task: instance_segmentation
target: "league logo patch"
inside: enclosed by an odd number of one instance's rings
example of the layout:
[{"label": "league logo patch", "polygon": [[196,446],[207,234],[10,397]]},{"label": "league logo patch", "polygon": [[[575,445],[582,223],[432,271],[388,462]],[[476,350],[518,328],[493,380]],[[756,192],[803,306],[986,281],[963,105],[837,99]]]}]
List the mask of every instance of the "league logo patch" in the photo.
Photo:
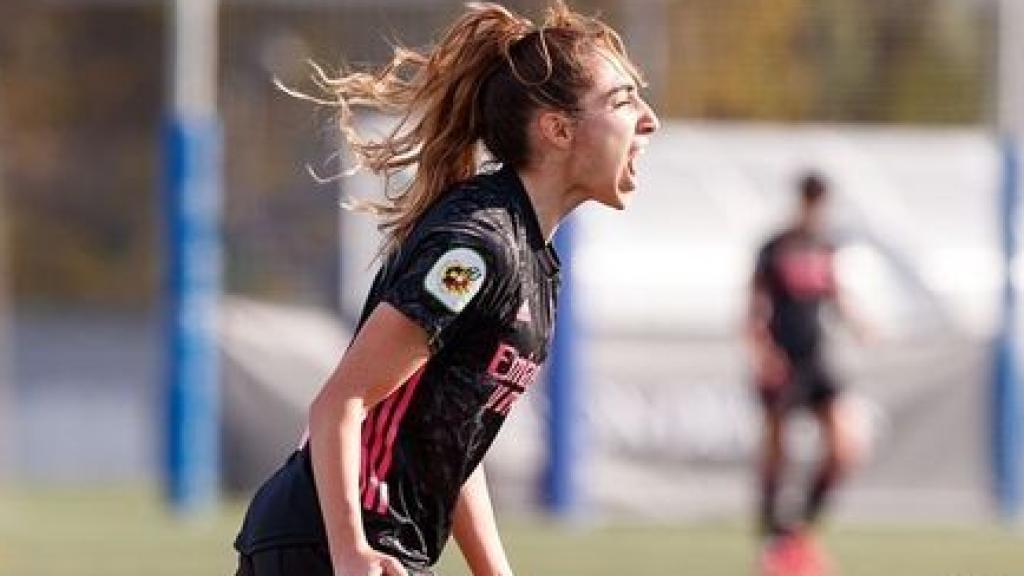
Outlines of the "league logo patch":
[{"label": "league logo patch", "polygon": [[478,268],[472,267],[465,267],[459,264],[452,264],[445,268],[442,279],[443,286],[448,291],[459,295],[467,293],[475,280],[479,278],[481,274]]},{"label": "league logo patch", "polygon": [[427,291],[452,312],[461,312],[477,293],[480,289],[486,276],[486,266],[481,256],[470,248],[455,248],[442,255],[431,268],[424,280],[424,286]]}]

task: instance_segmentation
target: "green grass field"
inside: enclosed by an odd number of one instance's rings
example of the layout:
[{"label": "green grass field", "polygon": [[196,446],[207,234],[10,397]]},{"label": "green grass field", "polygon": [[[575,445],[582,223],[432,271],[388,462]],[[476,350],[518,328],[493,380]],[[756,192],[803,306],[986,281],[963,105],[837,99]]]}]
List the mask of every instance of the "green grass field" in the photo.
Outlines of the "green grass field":
[{"label": "green grass field", "polygon": [[[192,576],[233,574],[235,559],[229,545],[242,511],[241,503],[228,505],[205,519],[184,521],[166,514],[155,496],[136,489],[118,490],[64,491],[38,489],[0,491],[0,576]],[[509,520],[502,531],[518,576],[637,576],[656,575],[739,576],[750,574],[755,550],[748,531],[741,523],[673,525],[625,524],[566,527],[538,521]],[[995,528],[839,526],[828,532],[825,539],[846,576],[1024,576],[1024,534]],[[438,570],[444,576],[466,576],[467,572],[452,547]]]}]

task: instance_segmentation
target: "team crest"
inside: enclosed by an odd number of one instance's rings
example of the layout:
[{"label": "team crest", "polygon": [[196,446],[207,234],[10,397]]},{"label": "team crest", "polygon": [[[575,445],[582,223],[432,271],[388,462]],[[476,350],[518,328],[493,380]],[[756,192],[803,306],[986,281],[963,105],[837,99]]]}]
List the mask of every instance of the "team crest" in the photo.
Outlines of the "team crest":
[{"label": "team crest", "polygon": [[438,259],[428,273],[424,281],[425,289],[452,312],[461,312],[482,287],[486,274],[486,265],[478,253],[468,248],[455,248],[447,252]]}]

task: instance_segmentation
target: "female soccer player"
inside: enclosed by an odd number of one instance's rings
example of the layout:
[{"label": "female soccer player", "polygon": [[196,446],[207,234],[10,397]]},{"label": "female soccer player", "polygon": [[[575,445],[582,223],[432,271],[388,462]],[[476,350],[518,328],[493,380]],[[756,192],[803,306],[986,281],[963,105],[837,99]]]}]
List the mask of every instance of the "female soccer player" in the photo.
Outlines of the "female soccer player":
[{"label": "female soccer player", "polygon": [[[247,576],[302,575],[362,576],[428,574],[452,533],[474,576],[512,575],[496,526],[480,462],[515,400],[532,385],[546,356],[554,318],[559,262],[549,242],[560,220],[589,199],[620,210],[626,206],[636,185],[635,161],[659,123],[639,92],[641,80],[616,33],[602,22],[576,14],[558,2],[539,27],[494,4],[471,4],[429,54],[397,49],[393,62],[372,74],[355,73],[323,81],[335,96],[343,131],[361,164],[386,178],[411,167],[416,174],[402,194],[371,207],[384,219],[383,263],[369,293],[353,342],[311,405],[308,441],[264,484],[253,499],[235,545],[240,554],[238,574]],[[399,116],[398,129],[378,141],[363,140],[351,124],[353,106],[366,106]],[[500,166],[500,170],[481,171],[480,143]]]},{"label": "female soccer player", "polygon": [[[817,174],[807,174],[799,182],[799,208],[792,226],[774,236],[761,248],[756,261],[747,331],[754,359],[755,377],[765,421],[765,439],[761,472],[760,525],[766,543],[760,560],[764,575],[818,576],[829,571],[828,560],[809,532],[819,519],[830,496],[857,456],[857,446],[840,399],[841,387],[825,361],[822,329],[819,314],[823,304],[834,303],[860,339],[866,340],[870,331],[843,301],[833,268],[833,247],[823,236],[827,188],[825,180]],[[825,449],[819,468],[808,488],[802,507],[795,515],[784,516],[777,501],[786,458],[784,435],[786,420],[793,410],[802,407],[811,409],[821,429]]]}]

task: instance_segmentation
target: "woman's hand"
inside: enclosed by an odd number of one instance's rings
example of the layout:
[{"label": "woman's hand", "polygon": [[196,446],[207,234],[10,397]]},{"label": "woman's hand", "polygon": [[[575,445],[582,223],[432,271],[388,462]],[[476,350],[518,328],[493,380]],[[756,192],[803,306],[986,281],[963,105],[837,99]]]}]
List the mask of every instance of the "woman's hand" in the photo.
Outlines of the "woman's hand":
[{"label": "woman's hand", "polygon": [[349,554],[338,557],[333,562],[335,576],[408,576],[407,571],[397,559],[377,551],[368,546]]},{"label": "woman's hand", "polygon": [[773,346],[763,345],[758,352],[755,366],[757,383],[761,388],[771,390],[781,388],[789,381],[791,374],[791,368],[790,363],[785,353]]}]

